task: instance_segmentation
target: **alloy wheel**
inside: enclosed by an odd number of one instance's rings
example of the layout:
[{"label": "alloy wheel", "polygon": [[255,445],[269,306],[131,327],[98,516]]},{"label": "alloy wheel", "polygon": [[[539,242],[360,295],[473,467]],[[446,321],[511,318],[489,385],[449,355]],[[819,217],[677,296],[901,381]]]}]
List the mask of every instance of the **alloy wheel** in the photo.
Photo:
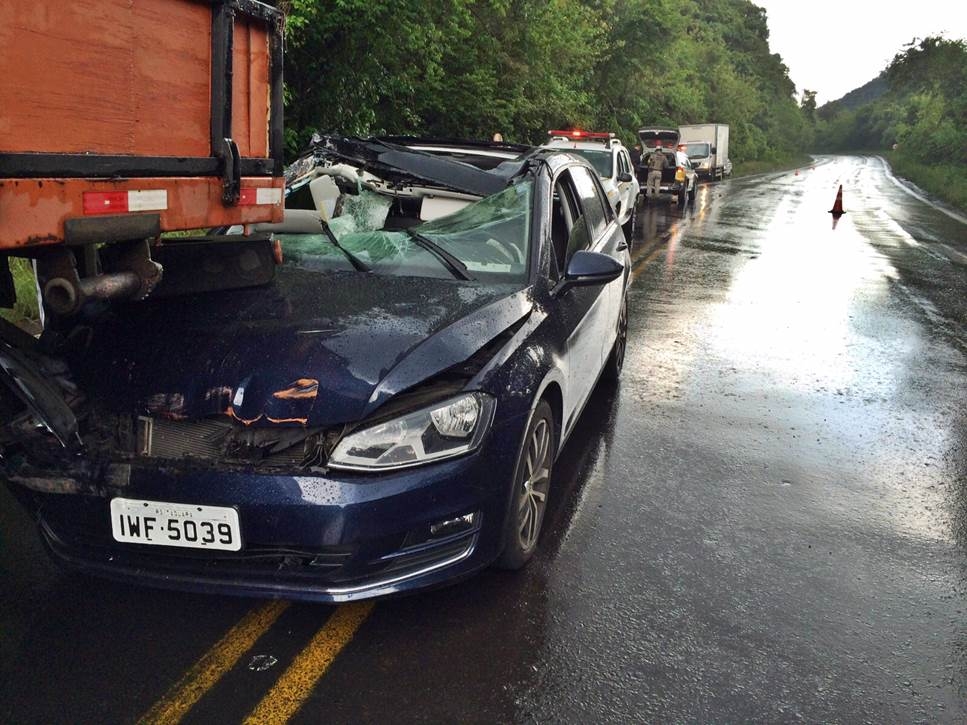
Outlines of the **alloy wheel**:
[{"label": "alloy wheel", "polygon": [[528,552],[536,546],[545,509],[550,479],[551,433],[549,422],[546,418],[540,420],[533,430],[529,440],[525,463],[523,468],[518,511],[518,537],[521,548]]},{"label": "alloy wheel", "polygon": [[623,301],[619,316],[618,331],[613,350],[615,368],[619,373],[622,368],[625,355],[627,340],[627,303]]}]

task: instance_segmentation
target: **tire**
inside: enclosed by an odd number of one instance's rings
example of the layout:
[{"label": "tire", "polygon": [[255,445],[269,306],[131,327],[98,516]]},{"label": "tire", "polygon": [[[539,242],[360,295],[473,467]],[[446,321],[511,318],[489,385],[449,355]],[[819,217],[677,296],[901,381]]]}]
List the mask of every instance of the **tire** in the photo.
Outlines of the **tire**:
[{"label": "tire", "polygon": [[547,401],[541,400],[533,412],[526,428],[515,469],[512,496],[503,535],[503,550],[493,566],[501,569],[518,570],[528,563],[536,551],[544,516],[557,447],[553,413]]},{"label": "tire", "polygon": [[617,336],[602,373],[602,379],[611,383],[616,383],[620,378],[626,351],[628,318],[627,311],[627,300],[625,295],[619,314]]},{"label": "tire", "polygon": [[678,197],[678,204],[680,207],[684,207],[686,203],[687,197],[687,192],[685,187],[679,188]]},{"label": "tire", "polygon": [[697,183],[693,183],[693,184],[687,195],[689,201],[694,201],[696,196],[697,188],[696,190]]},{"label": "tire", "polygon": [[627,222],[622,227],[627,243],[631,245],[636,229],[636,219],[637,215],[635,206],[632,204],[631,214]]}]

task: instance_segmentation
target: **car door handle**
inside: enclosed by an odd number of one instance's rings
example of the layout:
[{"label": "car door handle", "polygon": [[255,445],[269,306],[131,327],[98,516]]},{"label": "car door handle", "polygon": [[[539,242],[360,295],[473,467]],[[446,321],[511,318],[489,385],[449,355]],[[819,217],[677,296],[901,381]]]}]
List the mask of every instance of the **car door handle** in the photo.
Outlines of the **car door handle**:
[{"label": "car door handle", "polygon": [[617,251],[623,251],[627,250],[629,245],[626,242],[622,241],[624,242],[619,242],[616,248]]}]

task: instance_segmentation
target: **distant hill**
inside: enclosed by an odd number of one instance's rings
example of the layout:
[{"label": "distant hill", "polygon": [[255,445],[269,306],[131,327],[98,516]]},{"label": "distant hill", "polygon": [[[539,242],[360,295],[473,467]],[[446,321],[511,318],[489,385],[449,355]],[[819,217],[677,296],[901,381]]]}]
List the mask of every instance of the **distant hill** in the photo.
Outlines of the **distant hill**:
[{"label": "distant hill", "polygon": [[851,91],[839,99],[827,103],[820,107],[817,112],[820,118],[827,120],[840,111],[854,109],[868,104],[876,100],[886,93],[888,89],[888,83],[884,72],[874,79],[860,87]]}]

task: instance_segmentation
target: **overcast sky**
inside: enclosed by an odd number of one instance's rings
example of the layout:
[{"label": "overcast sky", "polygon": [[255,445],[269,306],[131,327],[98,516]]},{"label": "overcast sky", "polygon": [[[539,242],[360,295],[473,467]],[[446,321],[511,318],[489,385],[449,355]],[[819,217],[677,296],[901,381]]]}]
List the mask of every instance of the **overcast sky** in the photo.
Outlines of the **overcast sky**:
[{"label": "overcast sky", "polygon": [[911,39],[944,33],[948,39],[967,39],[967,3],[962,0],[917,0],[913,2],[853,0],[751,0],[755,4],[766,9],[770,34],[769,42],[772,52],[780,54],[800,95],[804,88],[817,91],[817,101],[819,105],[839,98],[876,77]]}]

